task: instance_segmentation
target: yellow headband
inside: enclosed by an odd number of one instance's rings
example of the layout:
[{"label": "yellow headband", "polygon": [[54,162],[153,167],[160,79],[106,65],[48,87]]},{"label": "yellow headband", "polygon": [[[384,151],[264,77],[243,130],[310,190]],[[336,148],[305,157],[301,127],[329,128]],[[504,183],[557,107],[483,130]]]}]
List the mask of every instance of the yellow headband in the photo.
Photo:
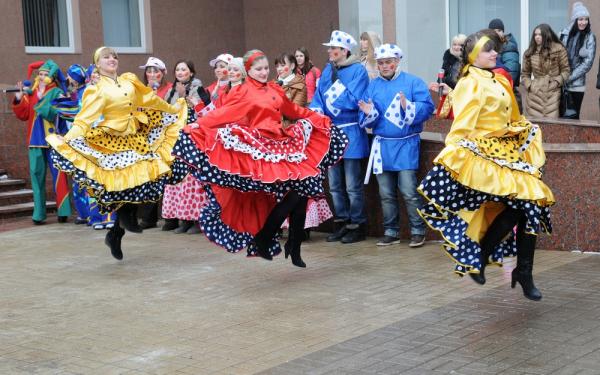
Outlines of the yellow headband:
[{"label": "yellow headband", "polygon": [[472,65],[483,47],[490,39],[489,37],[484,35],[478,41],[471,52],[469,53],[468,58],[468,63]]},{"label": "yellow headband", "polygon": [[106,46],[102,46],[97,49],[96,50],[93,55],[93,63],[97,65],[98,61],[100,57],[100,53],[103,49],[107,48]]}]

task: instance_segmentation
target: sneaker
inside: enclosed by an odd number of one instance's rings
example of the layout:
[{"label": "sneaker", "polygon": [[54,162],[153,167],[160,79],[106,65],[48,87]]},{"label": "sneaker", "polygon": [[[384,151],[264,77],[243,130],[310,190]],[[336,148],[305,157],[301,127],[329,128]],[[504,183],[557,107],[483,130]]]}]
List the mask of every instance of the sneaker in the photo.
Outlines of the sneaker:
[{"label": "sneaker", "polygon": [[411,240],[408,246],[414,248],[423,246],[425,242],[425,236],[423,235],[412,235],[411,238]]},{"label": "sneaker", "polygon": [[97,223],[97,224],[92,225],[92,228],[95,230],[101,230],[105,229],[105,224],[101,223]]},{"label": "sneaker", "polygon": [[387,246],[400,243],[400,238],[392,236],[384,235],[386,236],[381,237],[376,244],[378,246]]},{"label": "sneaker", "polygon": [[341,242],[341,243],[346,244],[348,244],[362,241],[366,239],[366,236],[363,229],[359,227],[355,229],[348,229],[348,233],[342,237]]},{"label": "sneaker", "polygon": [[349,228],[348,230],[345,225],[344,225],[335,232],[334,232],[328,236],[327,235],[326,241],[329,242],[334,242],[342,240],[342,238],[349,232]]},{"label": "sneaker", "polygon": [[80,217],[78,217],[74,220],[74,224],[78,225],[87,224],[88,222],[88,220]]}]

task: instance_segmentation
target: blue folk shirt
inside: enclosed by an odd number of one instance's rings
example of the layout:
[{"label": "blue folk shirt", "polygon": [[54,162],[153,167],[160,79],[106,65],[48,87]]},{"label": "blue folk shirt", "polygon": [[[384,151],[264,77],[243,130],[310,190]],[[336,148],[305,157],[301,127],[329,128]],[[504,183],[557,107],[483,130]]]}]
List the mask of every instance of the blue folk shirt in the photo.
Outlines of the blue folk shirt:
[{"label": "blue folk shirt", "polygon": [[[389,80],[379,77],[371,81],[362,99],[366,102],[372,99],[374,106],[368,116],[360,111],[360,127],[372,128],[374,137],[366,180],[368,180],[371,168],[376,175],[386,171],[417,170],[419,166],[420,140],[420,134],[423,129],[423,123],[431,117],[434,110],[434,105],[426,83],[421,79],[415,76],[401,71],[395,78]],[[407,101],[406,111],[401,107],[399,92],[403,92]]]},{"label": "blue folk shirt", "polygon": [[369,84],[369,77],[364,67],[358,62],[337,69],[337,81],[331,82],[332,67],[331,63],[326,66],[319,81],[317,89],[309,108],[325,115],[331,119],[334,126],[339,126],[349,139],[349,144],[344,154],[344,158],[351,159],[359,159],[367,157],[369,153],[369,146],[366,130],[358,126],[359,114],[358,100],[363,97]]}]

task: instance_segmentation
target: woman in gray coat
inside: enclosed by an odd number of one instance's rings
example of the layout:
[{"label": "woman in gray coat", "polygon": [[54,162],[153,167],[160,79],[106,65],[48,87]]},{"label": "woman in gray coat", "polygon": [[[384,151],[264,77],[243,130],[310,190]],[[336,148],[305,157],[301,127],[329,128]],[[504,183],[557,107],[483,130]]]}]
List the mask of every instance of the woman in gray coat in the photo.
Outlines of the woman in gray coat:
[{"label": "woman in gray coat", "polygon": [[594,62],[596,47],[596,39],[594,33],[592,33],[589,18],[590,14],[586,7],[580,2],[575,2],[573,5],[571,24],[560,33],[560,38],[567,51],[571,73],[564,88],[568,91],[571,98],[571,104],[568,109],[572,110],[571,113],[562,116],[574,119],[579,119],[581,105],[585,91],[585,77],[591,68]]}]

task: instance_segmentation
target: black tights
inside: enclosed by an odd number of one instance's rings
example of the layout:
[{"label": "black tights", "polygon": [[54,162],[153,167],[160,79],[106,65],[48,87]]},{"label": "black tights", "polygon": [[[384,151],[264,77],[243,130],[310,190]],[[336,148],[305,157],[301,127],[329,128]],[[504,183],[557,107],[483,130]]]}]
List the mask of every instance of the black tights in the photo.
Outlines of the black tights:
[{"label": "black tights", "polygon": [[287,217],[290,216],[290,234],[297,237],[298,240],[303,240],[304,233],[304,225],[306,213],[307,198],[300,196],[296,191],[289,191],[283,199],[283,200],[276,204],[268,216],[262,228],[256,236],[256,240],[264,245],[268,241],[273,238]]},{"label": "black tights", "polygon": [[527,218],[523,211],[508,207],[498,215],[492,223],[480,243],[482,251],[482,265],[485,266],[487,259],[494,249],[511,231],[517,224],[517,229],[516,242],[518,254],[518,264],[528,260],[533,261],[533,250],[534,252],[537,236],[535,235],[526,233],[525,229]]}]

